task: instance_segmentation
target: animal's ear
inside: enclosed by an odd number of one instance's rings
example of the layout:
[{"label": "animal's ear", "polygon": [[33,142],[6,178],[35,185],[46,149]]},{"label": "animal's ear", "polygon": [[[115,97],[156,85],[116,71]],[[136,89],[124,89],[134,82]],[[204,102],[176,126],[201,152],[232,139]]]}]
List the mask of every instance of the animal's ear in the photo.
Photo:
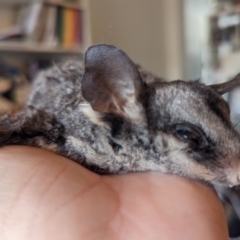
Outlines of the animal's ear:
[{"label": "animal's ear", "polygon": [[238,74],[231,80],[230,81],[219,84],[211,85],[209,86],[211,87],[220,94],[223,95],[223,94],[228,92],[235,88],[236,87],[240,85],[240,73]]},{"label": "animal's ear", "polygon": [[102,113],[111,113],[126,116],[132,118],[138,118],[142,113],[142,107],[138,100],[143,87],[143,83],[140,74],[131,59],[122,51],[115,46],[103,44],[99,44],[89,47],[85,54],[85,70],[82,81],[82,93],[85,100],[89,102],[93,110]]}]

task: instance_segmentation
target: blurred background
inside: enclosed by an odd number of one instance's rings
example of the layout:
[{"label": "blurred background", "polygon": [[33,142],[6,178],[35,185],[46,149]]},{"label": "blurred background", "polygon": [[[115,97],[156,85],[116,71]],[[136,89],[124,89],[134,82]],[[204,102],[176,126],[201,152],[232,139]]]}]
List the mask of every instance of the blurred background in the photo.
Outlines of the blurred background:
[{"label": "blurred background", "polygon": [[[140,64],[147,70],[167,80],[174,80],[178,79],[191,80],[200,79],[203,83],[210,84],[224,82],[229,80],[240,72],[240,0],[0,0],[0,113],[8,111],[13,112],[22,106],[29,90],[32,80],[40,70],[48,67],[52,64],[70,58],[83,59],[83,54],[87,47],[96,43],[108,43],[116,45],[122,49],[136,62]],[[240,89],[238,88],[224,96],[229,103],[232,111],[232,119],[236,126],[240,130]],[[229,220],[232,236],[240,235],[240,209],[234,213],[229,204],[227,215]]]},{"label": "blurred background", "polygon": [[[69,58],[82,59],[84,51],[89,45],[97,43],[108,43],[116,45],[121,48],[135,61],[151,72],[168,80],[182,79],[187,80],[201,79],[202,82],[209,84],[227,81],[240,71],[240,0],[234,0],[120,0],[0,0],[0,95],[6,97],[0,99],[0,112],[4,111],[5,107],[14,109],[18,105],[22,104],[28,90],[27,85],[40,69],[44,69],[54,62]],[[236,115],[240,112],[234,99],[240,98],[238,93],[233,93],[225,98],[230,101]]]}]

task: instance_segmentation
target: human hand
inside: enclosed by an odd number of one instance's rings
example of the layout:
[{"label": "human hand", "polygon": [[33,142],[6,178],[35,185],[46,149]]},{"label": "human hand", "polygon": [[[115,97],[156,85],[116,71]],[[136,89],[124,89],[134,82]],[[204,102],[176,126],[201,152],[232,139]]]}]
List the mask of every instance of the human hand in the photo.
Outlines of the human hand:
[{"label": "human hand", "polygon": [[136,239],[159,240],[177,240],[181,239],[188,240],[222,240],[228,239],[227,229],[222,206],[213,190],[201,183],[176,176],[150,172],[146,173],[135,173],[112,176],[100,176],[65,158],[44,150],[22,146],[10,146],[0,149],[0,239],[21,240],[29,239],[34,240],[42,239],[47,240],[73,240],[77,239],[92,240],[116,240],[121,239],[132,240]]}]

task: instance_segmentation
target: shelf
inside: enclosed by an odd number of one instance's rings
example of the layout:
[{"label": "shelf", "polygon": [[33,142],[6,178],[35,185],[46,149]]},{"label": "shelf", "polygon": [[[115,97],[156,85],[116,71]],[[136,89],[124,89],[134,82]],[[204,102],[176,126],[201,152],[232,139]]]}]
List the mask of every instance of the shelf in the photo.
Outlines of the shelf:
[{"label": "shelf", "polygon": [[[78,3],[69,3],[64,1],[58,0],[60,1],[46,0],[44,1],[35,1],[36,2],[43,2],[45,4],[49,5],[53,5],[62,7],[78,9],[81,9]],[[31,0],[0,0],[0,6],[5,6],[9,7],[22,5],[34,3],[34,1],[29,1]]]},{"label": "shelf", "polygon": [[221,17],[223,15],[239,14],[240,14],[240,5],[236,5],[236,6],[229,8],[230,9],[216,11],[210,14],[210,17]]},{"label": "shelf", "polygon": [[0,57],[3,55],[9,54],[22,56],[23,55],[47,55],[51,56],[56,55],[65,55],[78,56],[82,57],[83,53],[83,52],[82,48],[78,47],[68,47],[70,48],[64,47],[47,47],[43,45],[39,44],[31,44],[21,43],[15,42],[17,43],[12,43],[0,42]]},{"label": "shelf", "polygon": [[63,7],[68,8],[81,9],[80,5],[76,3],[70,3],[64,2],[58,1],[60,2],[50,1],[46,1],[48,0],[44,1],[45,4],[50,5]]},{"label": "shelf", "polygon": [[0,0],[0,6],[12,7],[21,5],[30,3],[30,1],[28,0]]}]

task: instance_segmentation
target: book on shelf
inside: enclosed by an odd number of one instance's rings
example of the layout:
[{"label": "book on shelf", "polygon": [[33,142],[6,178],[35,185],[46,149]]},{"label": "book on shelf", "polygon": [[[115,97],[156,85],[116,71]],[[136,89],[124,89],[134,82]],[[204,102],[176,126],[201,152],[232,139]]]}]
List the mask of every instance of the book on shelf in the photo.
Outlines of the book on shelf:
[{"label": "book on shelf", "polygon": [[60,38],[63,45],[63,46],[68,47],[73,45],[78,42],[81,42],[80,30],[81,28],[79,18],[80,20],[80,11],[76,10],[72,8],[64,8],[62,18],[63,16],[62,25],[62,35]]},{"label": "book on shelf", "polygon": [[34,35],[36,34],[38,25],[42,20],[40,17],[44,7],[42,3],[38,2],[34,2],[27,5],[26,15],[24,19],[23,20],[23,31],[27,38],[35,37]]},{"label": "book on shelf", "polygon": [[47,45],[48,46],[56,46],[58,43],[56,34],[55,34],[57,26],[57,7],[53,6],[49,6],[46,13],[46,27],[43,36],[43,40],[42,38],[43,43]]},{"label": "book on shelf", "polygon": [[11,40],[16,39],[20,39],[23,35],[23,29],[20,27],[16,25],[17,26],[13,26],[3,30],[0,33],[0,41],[4,40],[13,39]]},{"label": "book on shelf", "polygon": [[45,2],[32,2],[26,5],[19,7],[19,11],[17,12],[16,21],[15,25],[0,31],[0,41],[6,40],[10,40],[34,43],[39,43],[48,47],[76,47],[81,46],[83,40],[82,35],[82,11],[79,7],[74,7],[71,5],[67,5],[44,1]]}]

